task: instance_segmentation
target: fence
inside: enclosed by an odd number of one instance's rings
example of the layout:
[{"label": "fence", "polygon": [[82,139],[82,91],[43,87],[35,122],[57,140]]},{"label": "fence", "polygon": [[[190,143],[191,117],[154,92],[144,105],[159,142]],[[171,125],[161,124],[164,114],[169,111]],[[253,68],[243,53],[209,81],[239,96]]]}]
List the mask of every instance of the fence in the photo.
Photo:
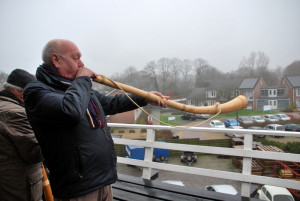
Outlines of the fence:
[{"label": "fence", "polygon": [[[232,129],[211,128],[197,127],[188,128],[163,126],[127,124],[119,124],[109,123],[110,127],[128,128],[137,129],[147,129],[147,137],[145,141],[114,138],[115,144],[126,145],[133,145],[145,147],[145,156],[144,160],[136,160],[118,156],[118,163],[139,166],[143,168],[142,178],[150,180],[152,169],[165,170],[183,173],[214,177],[242,182],[241,191],[241,195],[245,197],[250,197],[250,187],[251,183],[262,184],[266,184],[300,190],[300,181],[296,181],[287,179],[270,177],[255,175],[251,175],[252,158],[273,160],[278,161],[283,161],[300,163],[300,155],[296,154],[275,152],[252,150],[253,135],[289,136],[300,137],[300,132],[269,131],[265,130]],[[158,148],[181,151],[189,151],[210,154],[234,156],[243,158],[242,167],[242,172],[240,173],[216,170],[183,166],[163,163],[152,162],[153,152],[153,148]],[[244,135],[244,145],[243,149],[237,149],[225,147],[219,147],[199,145],[191,145],[175,143],[169,143],[155,142],[155,130],[185,130],[199,132],[205,131],[223,134],[224,133],[239,133]]]}]

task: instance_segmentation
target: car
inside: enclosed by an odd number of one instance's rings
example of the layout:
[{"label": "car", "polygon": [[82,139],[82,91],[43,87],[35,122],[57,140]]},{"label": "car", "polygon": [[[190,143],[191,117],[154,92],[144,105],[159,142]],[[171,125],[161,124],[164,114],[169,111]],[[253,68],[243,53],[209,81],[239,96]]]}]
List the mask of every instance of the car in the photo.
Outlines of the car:
[{"label": "car", "polygon": [[274,186],[268,185],[263,185],[262,188],[257,191],[258,199],[269,201],[295,201],[292,195],[286,188]]},{"label": "car", "polygon": [[[230,137],[237,138],[244,138],[244,135],[243,134],[233,133],[226,133],[224,134]],[[231,126],[227,128],[231,129],[243,129],[243,127],[239,126]]]},{"label": "car", "polygon": [[285,114],[276,114],[275,117],[276,115],[277,119],[284,121],[291,120],[291,118]]},{"label": "car", "polygon": [[250,118],[253,122],[260,123],[265,123],[265,119],[260,116],[251,116]]},{"label": "car", "polygon": [[224,120],[225,127],[234,126],[239,126],[240,125],[238,121],[237,123],[237,120],[233,118],[228,118]]},{"label": "car", "polygon": [[290,117],[292,119],[300,119],[300,115],[297,113],[287,113],[286,115]]},{"label": "car", "polygon": [[208,114],[195,114],[195,117],[198,119],[209,119],[211,116]]},{"label": "car", "polygon": [[[267,130],[271,130],[284,131],[285,129],[282,125],[278,124],[269,124],[265,126],[264,129]],[[285,137],[283,136],[273,136],[274,138],[276,137],[280,138],[278,137]]]},{"label": "car", "polygon": [[182,120],[195,120],[196,119],[195,114],[189,113],[185,113],[187,114],[183,114],[181,117]]},{"label": "car", "polygon": [[184,186],[186,185],[182,182],[183,181],[174,180],[165,180],[161,182],[171,184],[173,185]]},{"label": "car", "polygon": [[282,126],[285,128],[285,131],[293,131],[300,132],[300,125],[294,124],[286,124]]},{"label": "car", "polygon": [[186,151],[182,153],[181,158],[181,162],[185,162],[190,166],[193,162],[197,162],[197,157],[194,152]]},{"label": "car", "polygon": [[[257,126],[250,126],[252,127],[248,127],[247,129],[256,130],[264,130],[264,128]],[[265,135],[255,135],[256,137],[261,138],[265,138]]]},{"label": "car", "polygon": [[241,124],[240,125],[244,126],[247,125],[254,123],[249,117],[245,116],[239,116],[237,121]]},{"label": "car", "polygon": [[224,123],[219,120],[212,120],[211,122],[210,120],[209,126],[215,128],[225,128],[225,127]]},{"label": "car", "polygon": [[275,115],[269,114],[265,114],[264,117],[265,120],[271,122],[278,122],[279,121],[277,117]]},{"label": "car", "polygon": [[221,193],[229,194],[233,195],[237,195],[238,193],[237,189],[233,186],[228,184],[219,184],[217,185],[213,185],[205,186],[205,190]]}]

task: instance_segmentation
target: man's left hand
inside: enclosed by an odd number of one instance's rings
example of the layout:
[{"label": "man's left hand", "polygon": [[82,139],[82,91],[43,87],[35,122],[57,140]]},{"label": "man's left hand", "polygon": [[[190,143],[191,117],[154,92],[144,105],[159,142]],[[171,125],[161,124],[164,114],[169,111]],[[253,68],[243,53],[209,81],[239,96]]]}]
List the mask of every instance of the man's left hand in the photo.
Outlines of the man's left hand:
[{"label": "man's left hand", "polygon": [[[168,106],[163,102],[163,101],[159,99],[160,100],[154,101],[149,101],[148,99],[148,103],[156,106],[164,107],[164,108]],[[170,98],[169,96],[165,96],[160,93],[156,91],[151,91],[153,92],[148,92],[150,93],[160,97],[160,98],[168,100]]]}]

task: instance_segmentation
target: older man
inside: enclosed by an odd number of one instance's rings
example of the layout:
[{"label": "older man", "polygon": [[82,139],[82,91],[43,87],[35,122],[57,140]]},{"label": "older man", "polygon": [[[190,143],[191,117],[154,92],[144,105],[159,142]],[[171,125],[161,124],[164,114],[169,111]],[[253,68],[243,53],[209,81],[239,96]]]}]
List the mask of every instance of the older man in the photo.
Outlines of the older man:
[{"label": "older man", "polygon": [[[111,184],[115,182],[117,178],[116,163],[116,156],[114,150],[114,144],[108,127],[106,121],[105,116],[127,111],[137,108],[125,95],[107,96],[92,89],[92,85],[91,78],[95,78],[97,74],[85,67],[81,59],[81,53],[77,46],[71,41],[59,39],[49,41],[44,48],[42,57],[44,62],[37,70],[36,76],[38,81],[30,83],[26,88],[24,93],[25,105],[29,120],[40,144],[46,160],[45,161],[51,173],[51,177],[50,181],[55,200],[89,201],[108,200],[112,200]],[[146,100],[131,94],[131,98],[140,105],[143,106],[147,104]],[[164,98],[159,92],[151,92],[160,96]],[[161,101],[155,105],[165,106]]]},{"label": "older man", "polygon": [[41,151],[27,118],[23,103],[23,88],[30,82],[34,80],[34,76],[25,71],[20,69],[16,69],[10,73],[4,86],[4,90],[0,92],[0,201],[38,201],[42,199],[42,156]]}]

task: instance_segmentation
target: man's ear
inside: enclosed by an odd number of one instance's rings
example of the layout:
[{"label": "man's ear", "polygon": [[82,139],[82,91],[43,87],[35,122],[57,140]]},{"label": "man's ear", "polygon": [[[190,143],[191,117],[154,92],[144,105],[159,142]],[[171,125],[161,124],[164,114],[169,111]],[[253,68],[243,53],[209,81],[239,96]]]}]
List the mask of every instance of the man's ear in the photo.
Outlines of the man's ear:
[{"label": "man's ear", "polygon": [[55,68],[59,68],[60,66],[60,58],[58,54],[54,53],[53,53],[50,58],[52,63],[53,64]]}]

